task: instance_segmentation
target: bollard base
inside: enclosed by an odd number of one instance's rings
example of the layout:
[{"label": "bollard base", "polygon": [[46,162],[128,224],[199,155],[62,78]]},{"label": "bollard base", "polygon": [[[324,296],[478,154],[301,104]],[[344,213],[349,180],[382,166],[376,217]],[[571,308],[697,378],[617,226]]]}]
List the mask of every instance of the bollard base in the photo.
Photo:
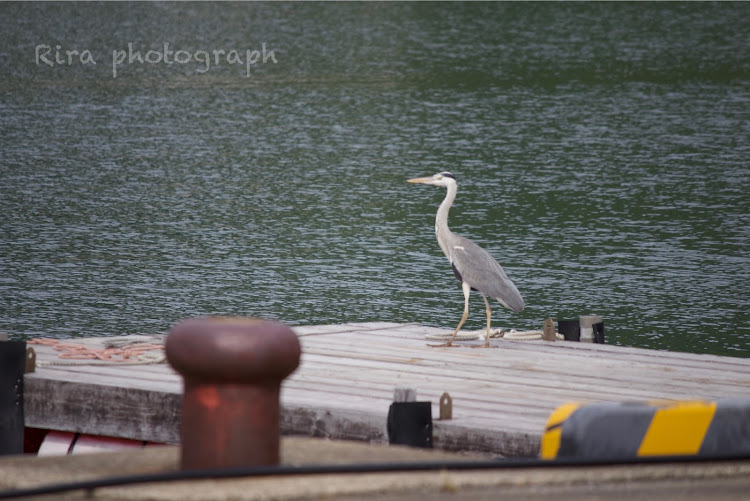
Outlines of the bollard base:
[{"label": "bollard base", "polygon": [[280,416],[279,405],[280,385],[265,385],[261,388],[240,384],[223,384],[219,385],[186,383],[182,407],[182,469],[195,469],[239,467],[251,465],[258,466],[274,465],[279,463]]}]

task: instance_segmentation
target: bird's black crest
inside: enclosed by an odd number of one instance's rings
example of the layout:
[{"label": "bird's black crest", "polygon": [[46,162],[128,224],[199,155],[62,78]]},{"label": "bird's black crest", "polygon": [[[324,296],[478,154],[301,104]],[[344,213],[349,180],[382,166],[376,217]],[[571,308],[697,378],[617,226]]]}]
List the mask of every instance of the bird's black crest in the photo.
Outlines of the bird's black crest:
[{"label": "bird's black crest", "polygon": [[441,172],[440,174],[444,177],[446,177],[451,178],[455,180],[455,176],[449,172],[445,171],[447,172]]}]

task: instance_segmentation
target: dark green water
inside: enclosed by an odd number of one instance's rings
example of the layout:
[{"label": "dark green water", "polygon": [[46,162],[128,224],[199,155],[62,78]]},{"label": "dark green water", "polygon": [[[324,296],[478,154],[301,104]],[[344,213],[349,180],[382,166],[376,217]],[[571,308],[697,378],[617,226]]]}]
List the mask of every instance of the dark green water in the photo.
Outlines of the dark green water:
[{"label": "dark green water", "polygon": [[[450,169],[460,183],[450,222],[453,230],[478,241],[499,259],[526,299],[527,309],[518,315],[495,307],[495,325],[536,329],[548,315],[559,320],[593,312],[604,316],[610,344],[750,357],[750,3],[403,4],[399,3],[85,4],[0,3],[0,328],[17,338],[87,336],[162,332],[184,317],[213,314],[254,315],[303,324],[373,321],[415,322],[452,329],[460,318],[463,296],[433,236],[433,217],[444,190],[405,184],[405,179]],[[155,63],[122,63],[113,77],[113,51],[127,51],[128,44]],[[468,328],[483,326],[483,303],[474,297]],[[89,51],[92,62],[67,64],[65,50]],[[47,44],[52,66],[37,60],[36,47]],[[211,55],[210,64],[173,60],[199,57]],[[230,63],[225,55],[234,50],[243,63]],[[55,46],[60,44],[62,65],[54,61]]]}]

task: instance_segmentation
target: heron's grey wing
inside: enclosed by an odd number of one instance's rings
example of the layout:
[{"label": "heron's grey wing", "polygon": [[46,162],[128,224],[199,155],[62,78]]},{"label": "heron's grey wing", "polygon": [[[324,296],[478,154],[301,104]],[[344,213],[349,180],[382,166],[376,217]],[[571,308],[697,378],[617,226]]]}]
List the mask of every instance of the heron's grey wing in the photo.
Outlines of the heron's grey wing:
[{"label": "heron's grey wing", "polygon": [[497,261],[486,251],[470,240],[454,234],[454,238],[449,246],[450,254],[449,258],[456,271],[461,275],[462,280],[468,283],[473,288],[490,297],[497,299],[500,303],[514,311],[519,312],[523,310],[525,306],[524,301],[518,290]]}]

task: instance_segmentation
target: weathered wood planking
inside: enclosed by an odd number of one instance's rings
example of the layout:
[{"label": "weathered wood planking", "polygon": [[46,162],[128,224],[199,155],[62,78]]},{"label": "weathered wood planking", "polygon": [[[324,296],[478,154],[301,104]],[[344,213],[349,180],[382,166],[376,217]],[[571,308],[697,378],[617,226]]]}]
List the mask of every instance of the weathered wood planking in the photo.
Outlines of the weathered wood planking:
[{"label": "weathered wood planking", "polygon": [[[438,416],[437,402],[444,391],[453,396],[453,421],[435,421],[435,445],[442,448],[474,450],[507,455],[535,455],[547,417],[559,405],[568,401],[608,401],[697,398],[712,399],[750,394],[750,360],[580,343],[492,340],[499,349],[472,349],[465,347],[483,342],[464,342],[462,348],[435,348],[427,346],[424,336],[441,330],[416,325],[384,323],[353,324],[295,327],[304,349],[300,368],[285,381],[282,392],[282,429],[283,433],[378,441],[386,441],[386,415],[396,386],[417,388],[418,399],[433,401],[433,416]],[[43,367],[26,377],[26,422],[30,426],[173,443],[179,442],[181,378],[165,364],[137,365],[55,365]],[[36,346],[38,360],[43,363],[57,360],[52,347]],[[90,338],[79,341],[92,346],[103,346],[110,338]],[[160,337],[131,336],[116,338],[155,341]]]}]

